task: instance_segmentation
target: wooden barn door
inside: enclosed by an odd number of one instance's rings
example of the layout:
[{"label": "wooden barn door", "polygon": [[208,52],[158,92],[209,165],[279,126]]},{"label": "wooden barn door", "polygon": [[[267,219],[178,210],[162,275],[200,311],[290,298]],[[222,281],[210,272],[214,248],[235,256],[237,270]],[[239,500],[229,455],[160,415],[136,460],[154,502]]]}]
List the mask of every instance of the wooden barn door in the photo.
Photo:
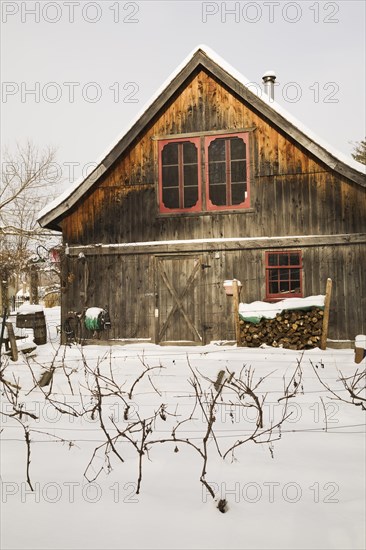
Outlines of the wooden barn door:
[{"label": "wooden barn door", "polygon": [[159,256],[155,258],[156,276],[156,308],[155,312],[156,322],[156,343],[165,344],[174,342],[178,343],[203,344],[202,318],[203,318],[204,289],[202,289],[204,265],[201,257],[193,256]]}]

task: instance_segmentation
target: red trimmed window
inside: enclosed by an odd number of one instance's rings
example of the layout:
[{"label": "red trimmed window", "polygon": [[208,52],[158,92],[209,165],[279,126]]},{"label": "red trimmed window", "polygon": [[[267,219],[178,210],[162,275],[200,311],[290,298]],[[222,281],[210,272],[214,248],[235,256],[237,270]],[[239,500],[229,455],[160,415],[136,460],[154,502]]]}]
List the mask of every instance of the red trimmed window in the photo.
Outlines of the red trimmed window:
[{"label": "red trimmed window", "polygon": [[[248,160],[249,140],[247,133],[239,133],[176,139],[159,140],[159,209],[161,213],[212,211],[246,208],[250,206],[249,197],[249,164]],[[205,164],[205,187],[201,183],[201,165]]]},{"label": "red trimmed window", "polygon": [[239,208],[244,208],[249,206],[249,163],[247,162],[248,134],[231,135],[210,136],[205,138],[206,164],[206,183],[207,205],[207,210],[217,210]]},{"label": "red trimmed window", "polygon": [[289,297],[302,297],[302,256],[301,251],[275,251],[275,252],[265,252],[266,272],[266,299],[281,299]]},{"label": "red trimmed window", "polygon": [[201,210],[201,177],[200,142],[199,138],[189,138],[174,141],[170,140],[166,140],[159,142],[159,196],[160,212],[166,212],[196,211]]}]

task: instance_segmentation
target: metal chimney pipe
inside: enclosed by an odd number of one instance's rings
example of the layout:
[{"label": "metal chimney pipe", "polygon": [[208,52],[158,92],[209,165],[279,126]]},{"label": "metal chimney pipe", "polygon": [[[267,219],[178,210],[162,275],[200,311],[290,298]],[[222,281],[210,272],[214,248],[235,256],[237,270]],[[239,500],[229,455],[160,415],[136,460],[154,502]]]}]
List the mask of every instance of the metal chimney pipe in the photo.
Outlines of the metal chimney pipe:
[{"label": "metal chimney pipe", "polygon": [[264,90],[270,100],[274,101],[274,85],[276,77],[276,75],[274,71],[270,70],[271,71],[267,71],[263,76],[262,79],[264,83]]}]

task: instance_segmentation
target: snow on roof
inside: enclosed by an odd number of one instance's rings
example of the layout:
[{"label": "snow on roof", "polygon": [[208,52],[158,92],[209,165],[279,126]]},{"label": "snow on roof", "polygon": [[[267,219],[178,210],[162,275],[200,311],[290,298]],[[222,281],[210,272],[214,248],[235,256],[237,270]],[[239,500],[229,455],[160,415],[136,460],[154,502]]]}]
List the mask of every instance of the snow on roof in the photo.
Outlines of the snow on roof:
[{"label": "snow on roof", "polygon": [[250,303],[239,303],[239,314],[243,319],[243,320],[255,323],[259,323],[262,318],[273,319],[284,310],[306,310],[315,307],[324,308],[325,295],[318,295],[316,296],[311,296],[304,298],[288,298],[275,303],[272,303],[257,301]]},{"label": "snow on roof", "polygon": [[24,289],[20,289],[18,292],[17,290],[16,297],[28,297],[30,296],[29,291],[28,289],[24,291],[22,290]]},{"label": "snow on roof", "polygon": [[[340,152],[324,141],[319,136],[309,129],[280,105],[265,94],[262,89],[252,82],[209,47],[202,44],[193,49],[188,55],[173,71],[158,89],[154,93],[128,125],[122,130],[118,136],[106,149],[96,162],[97,166],[96,170],[90,175],[94,183],[104,171],[103,162],[107,156],[120,141],[132,128],[154,102],[192,59],[196,53],[200,50],[218,65],[284,118],[304,134],[312,141],[316,143],[337,159],[354,169],[365,174],[365,166]],[[83,175],[63,193],[42,209],[38,216],[38,220],[50,212],[69,198],[80,186],[86,179]]]}]

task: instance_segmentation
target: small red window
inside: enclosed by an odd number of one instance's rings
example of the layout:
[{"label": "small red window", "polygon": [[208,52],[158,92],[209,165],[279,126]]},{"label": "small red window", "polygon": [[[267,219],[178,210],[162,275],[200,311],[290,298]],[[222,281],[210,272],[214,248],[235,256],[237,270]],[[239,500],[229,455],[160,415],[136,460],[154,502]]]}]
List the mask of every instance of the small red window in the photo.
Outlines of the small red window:
[{"label": "small red window", "polygon": [[200,142],[199,138],[189,138],[174,141],[170,140],[166,140],[159,142],[159,203],[161,212],[171,212],[194,211],[201,210],[201,181]]},{"label": "small red window", "polygon": [[266,266],[266,299],[281,299],[289,297],[302,297],[302,256],[301,251],[275,251],[275,252],[265,252]]}]

